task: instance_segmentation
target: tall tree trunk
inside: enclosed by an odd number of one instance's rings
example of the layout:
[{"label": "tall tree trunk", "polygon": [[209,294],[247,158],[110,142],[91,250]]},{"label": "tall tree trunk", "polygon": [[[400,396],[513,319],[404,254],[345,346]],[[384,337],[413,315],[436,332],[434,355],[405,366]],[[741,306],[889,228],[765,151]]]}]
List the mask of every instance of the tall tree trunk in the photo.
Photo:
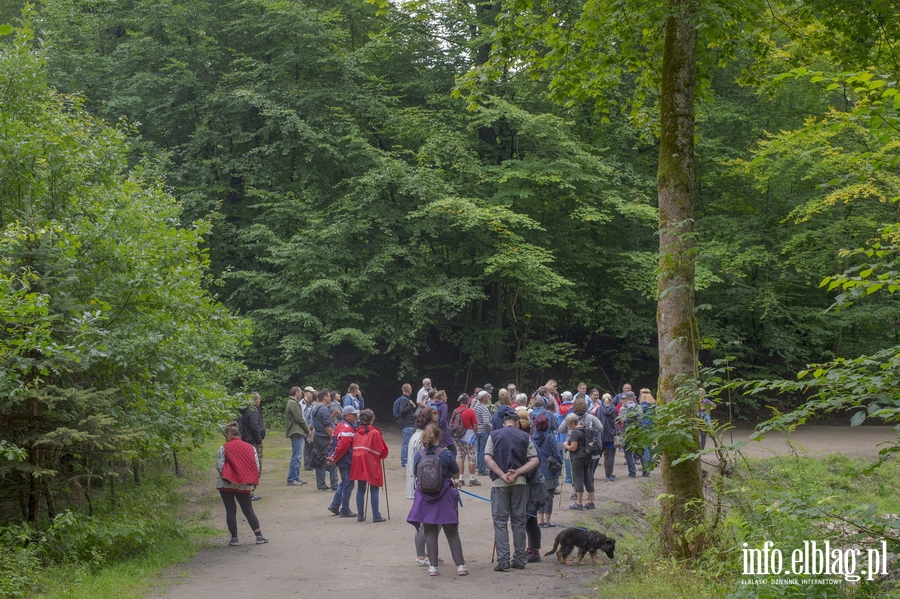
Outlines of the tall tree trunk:
[{"label": "tall tree trunk", "polygon": [[[678,374],[696,378],[698,354],[698,331],[694,311],[694,257],[693,222],[695,110],[694,105],[697,41],[696,18],[700,0],[669,0],[670,13],[666,26],[661,87],[660,142],[658,181],[660,244],[657,322],[658,326],[659,372],[658,398],[662,404],[675,398]],[[703,488],[699,461],[685,461],[675,466],[671,464],[678,456],[662,455],[662,482],[668,498],[662,502],[662,521],[660,536],[663,550],[671,555],[688,556],[697,550],[695,542],[686,541],[681,531],[703,520]]]}]

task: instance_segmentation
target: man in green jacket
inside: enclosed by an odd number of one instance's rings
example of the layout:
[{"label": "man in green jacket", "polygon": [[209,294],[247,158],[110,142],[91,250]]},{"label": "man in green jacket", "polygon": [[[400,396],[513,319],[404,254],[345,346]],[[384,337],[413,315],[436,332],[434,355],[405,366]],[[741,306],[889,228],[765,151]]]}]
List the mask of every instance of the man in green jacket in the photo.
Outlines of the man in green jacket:
[{"label": "man in green jacket", "polygon": [[300,464],[302,459],[304,446],[311,432],[309,426],[304,418],[299,400],[301,396],[301,387],[295,386],[290,391],[290,396],[285,407],[285,436],[291,440],[292,452],[287,479],[287,484],[291,486],[299,486],[307,483],[300,478]]}]

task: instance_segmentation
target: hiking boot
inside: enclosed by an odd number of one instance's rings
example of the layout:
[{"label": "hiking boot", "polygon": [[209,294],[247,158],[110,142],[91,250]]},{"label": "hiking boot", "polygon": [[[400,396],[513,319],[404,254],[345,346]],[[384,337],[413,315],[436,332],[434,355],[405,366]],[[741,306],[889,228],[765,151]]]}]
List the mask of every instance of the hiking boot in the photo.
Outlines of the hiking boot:
[{"label": "hiking boot", "polygon": [[511,566],[512,568],[517,569],[525,569],[525,563],[520,563],[522,564],[517,563],[513,563]]},{"label": "hiking boot", "polygon": [[332,514],[336,516],[340,514],[339,506],[336,506],[332,505],[327,508]]},{"label": "hiking boot", "polygon": [[359,514],[357,517],[358,522],[363,522],[366,520],[366,516],[362,514]]},{"label": "hiking boot", "polygon": [[373,518],[373,523],[381,523],[386,521],[387,520],[383,517],[379,516]]},{"label": "hiking boot", "polygon": [[650,472],[648,471],[644,471],[642,474],[643,477],[650,477]]},{"label": "hiking boot", "polygon": [[481,483],[476,479],[470,479],[469,483],[469,486],[481,486]]},{"label": "hiking boot", "polygon": [[301,484],[299,481],[290,481],[286,484],[289,486],[301,486],[302,482]]},{"label": "hiking boot", "polygon": [[510,567],[508,563],[506,563],[498,562],[493,569],[494,569],[494,571],[502,572],[507,571]]},{"label": "hiking boot", "polygon": [[585,507],[581,504],[576,503],[570,506],[569,507],[570,510],[579,511],[583,511]]},{"label": "hiking boot", "polygon": [[339,517],[342,518],[349,518],[358,517],[358,514],[351,512],[342,513],[344,512],[340,513],[339,512]]},{"label": "hiking boot", "polygon": [[256,544],[264,544],[269,542],[269,539],[261,534],[257,534],[256,537]]},{"label": "hiking boot", "polygon": [[584,505],[584,509],[591,510],[595,509],[596,505],[592,502],[590,502]]},{"label": "hiking boot", "polygon": [[239,542],[238,537],[234,536],[236,537],[232,537],[230,541],[228,543],[229,546],[235,546],[239,545]]},{"label": "hiking boot", "polygon": [[531,563],[540,562],[541,558],[540,551],[532,549],[527,549],[527,555],[526,562]]}]

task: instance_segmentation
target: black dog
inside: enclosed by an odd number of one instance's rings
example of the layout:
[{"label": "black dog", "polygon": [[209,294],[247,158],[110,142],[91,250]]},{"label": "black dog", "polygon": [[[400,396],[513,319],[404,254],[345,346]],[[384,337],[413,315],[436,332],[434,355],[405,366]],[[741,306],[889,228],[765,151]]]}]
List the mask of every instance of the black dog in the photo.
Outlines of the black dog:
[{"label": "black dog", "polygon": [[577,560],[577,565],[583,565],[582,561],[586,554],[590,553],[594,565],[601,565],[597,556],[597,550],[603,551],[610,559],[614,559],[615,541],[602,533],[576,528],[566,528],[557,535],[553,547],[545,556],[549,556],[555,552],[559,563],[563,565],[572,565],[567,559],[576,546],[579,550]]}]

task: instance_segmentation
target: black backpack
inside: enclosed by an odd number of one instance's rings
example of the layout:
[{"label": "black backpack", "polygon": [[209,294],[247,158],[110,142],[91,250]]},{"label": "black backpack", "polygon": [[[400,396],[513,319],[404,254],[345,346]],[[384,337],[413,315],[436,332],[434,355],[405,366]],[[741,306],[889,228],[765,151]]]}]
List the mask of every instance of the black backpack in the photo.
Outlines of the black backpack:
[{"label": "black backpack", "polygon": [[595,427],[588,427],[586,416],[581,419],[583,425],[584,437],[585,453],[589,455],[598,455],[602,453],[602,445],[600,441],[598,432]]},{"label": "black backpack", "polygon": [[439,455],[435,453],[426,453],[426,449],[424,448],[419,451],[421,457],[416,469],[416,475],[419,491],[424,494],[434,495],[440,493],[443,487],[443,467],[441,463]]}]

